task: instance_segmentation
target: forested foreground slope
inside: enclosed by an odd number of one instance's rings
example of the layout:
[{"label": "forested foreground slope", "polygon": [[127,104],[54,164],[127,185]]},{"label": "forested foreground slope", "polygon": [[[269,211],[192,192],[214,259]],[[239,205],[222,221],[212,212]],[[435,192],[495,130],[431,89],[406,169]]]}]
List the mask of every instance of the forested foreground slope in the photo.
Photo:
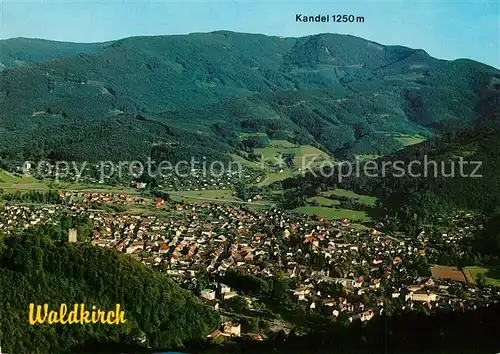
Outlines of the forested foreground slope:
[{"label": "forested foreground slope", "polygon": [[[88,244],[67,244],[67,226],[75,226],[75,217],[63,218],[59,226],[38,227],[12,236],[2,236],[0,240],[0,328],[2,349],[10,353],[65,353],[89,343],[102,341],[129,344],[139,343],[154,346],[181,346],[186,342],[201,339],[218,326],[219,316],[187,291],[183,290],[162,273],[146,267],[125,255]],[[126,323],[117,325],[101,324],[54,324],[30,325],[28,321],[29,303],[40,304],[49,304],[50,308],[58,311],[60,304],[67,304],[70,311],[75,303],[84,303],[89,311],[92,306],[108,311],[115,309],[116,304],[120,304],[125,313]],[[84,233],[86,226],[81,223],[79,227]]]}]

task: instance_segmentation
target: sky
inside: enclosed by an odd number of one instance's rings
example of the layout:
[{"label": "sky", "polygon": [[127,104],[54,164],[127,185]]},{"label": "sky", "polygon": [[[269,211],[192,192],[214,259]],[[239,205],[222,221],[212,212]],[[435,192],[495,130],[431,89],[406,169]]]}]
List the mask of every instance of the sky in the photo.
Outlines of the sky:
[{"label": "sky", "polygon": [[[433,56],[442,59],[470,58],[500,68],[500,2],[475,0],[421,1],[396,0],[382,1],[340,1],[336,0],[324,1],[213,1],[165,0],[161,1],[73,0],[46,1],[41,0],[0,0],[1,21],[0,26],[0,38],[27,37],[76,42],[98,42],[140,35],[162,35],[223,30],[295,37],[319,33],[337,33],[354,35],[386,45],[400,45],[424,50]],[[296,23],[295,14],[313,15],[344,14],[364,17],[364,23]]]}]

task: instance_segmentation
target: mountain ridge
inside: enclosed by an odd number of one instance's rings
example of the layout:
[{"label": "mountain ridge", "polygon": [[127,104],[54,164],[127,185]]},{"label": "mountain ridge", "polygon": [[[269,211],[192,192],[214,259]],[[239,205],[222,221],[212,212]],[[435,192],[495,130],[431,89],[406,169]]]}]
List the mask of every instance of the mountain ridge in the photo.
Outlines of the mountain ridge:
[{"label": "mountain ridge", "polygon": [[[481,63],[466,61],[445,61],[430,57],[425,51],[398,46],[385,46],[353,36],[336,34],[321,34],[295,38],[284,38],[224,31],[183,35],[130,37],[110,43],[96,50],[59,57],[18,68],[8,68],[0,74],[0,136],[7,144],[4,157],[24,157],[25,142],[32,141],[43,148],[41,154],[46,155],[61,148],[52,136],[39,137],[40,131],[59,131],[64,140],[75,140],[74,134],[66,129],[65,125],[102,126],[112,116],[141,114],[186,131],[204,131],[219,140],[210,127],[216,124],[230,124],[233,134],[272,131],[278,125],[279,135],[285,139],[312,144],[331,154],[343,149],[362,154],[384,154],[402,147],[395,139],[386,146],[387,132],[430,135],[439,134],[450,123],[467,126],[482,115],[475,110],[488,79],[500,78],[500,71]],[[360,142],[354,133],[354,125],[361,125],[367,132],[365,140]],[[134,139],[132,132],[111,139],[122,145]],[[85,146],[79,159],[93,159]],[[138,145],[136,150],[147,154],[148,146]],[[149,130],[152,140],[162,139]],[[12,146],[14,140],[21,141],[20,146]],[[226,152],[239,146],[226,146]]]}]

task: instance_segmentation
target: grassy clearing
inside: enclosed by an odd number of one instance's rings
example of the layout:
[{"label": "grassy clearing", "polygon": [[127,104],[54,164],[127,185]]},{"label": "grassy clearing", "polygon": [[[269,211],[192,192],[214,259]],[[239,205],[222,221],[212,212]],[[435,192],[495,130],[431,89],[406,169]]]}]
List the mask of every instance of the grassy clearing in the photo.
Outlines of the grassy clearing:
[{"label": "grassy clearing", "polygon": [[320,196],[316,196],[307,199],[308,202],[315,202],[319,203],[320,206],[327,206],[325,207],[339,205],[340,203],[340,201],[330,199],[325,197]]},{"label": "grassy clearing", "polygon": [[[330,220],[336,220],[344,218],[360,223],[366,223],[372,221],[372,217],[365,211],[360,211],[342,208],[337,207],[341,204],[338,200],[327,198],[329,195],[333,194],[350,198],[357,198],[361,202],[368,205],[373,206],[375,205],[376,198],[363,195],[359,195],[350,191],[342,189],[336,189],[323,192],[318,196],[311,197],[307,199],[307,203],[313,203],[315,202],[320,205],[308,205],[296,208],[294,211],[311,215],[317,215]],[[366,226],[359,224],[354,225],[360,229],[366,229]]]},{"label": "grassy clearing", "polygon": [[10,187],[5,188],[5,189],[18,190],[36,190],[40,191],[46,190],[50,190],[50,189],[46,184],[40,183],[27,183],[21,182],[15,184]]},{"label": "grassy clearing", "polygon": [[397,133],[381,131],[376,132],[392,138],[398,141],[404,145],[405,146],[407,146],[417,144],[426,140],[428,139],[424,136],[420,134],[409,134]]},{"label": "grassy clearing", "polygon": [[0,169],[0,184],[3,184],[10,185],[15,183],[20,179],[16,177],[9,174],[5,171]]},{"label": "grassy clearing", "polygon": [[261,186],[270,184],[274,182],[281,181],[288,178],[300,173],[299,171],[293,171],[289,169],[283,169],[283,172],[276,171],[276,169],[269,166],[264,163],[264,164],[257,162],[247,160],[237,155],[231,155],[234,161],[238,162],[247,167],[257,169],[263,169],[265,172],[265,177],[256,185]]},{"label": "grassy clearing", "polygon": [[274,201],[265,199],[261,200],[255,200],[251,202],[245,201],[235,196],[232,190],[203,190],[201,191],[166,191],[172,200],[178,202],[184,201],[189,202],[204,202],[228,204],[238,204],[245,203],[249,207],[253,209],[269,208],[277,204]]},{"label": "grassy clearing", "polygon": [[400,134],[400,136],[394,137],[394,139],[402,143],[404,146],[408,146],[416,144],[423,142],[426,138],[420,135],[416,134],[417,135]]},{"label": "grassy clearing", "polygon": [[66,182],[56,182],[50,181],[48,184],[51,189],[72,190],[96,189],[113,189],[113,187],[108,185],[100,184],[83,183],[79,183],[73,182],[74,183]]},{"label": "grassy clearing", "polygon": [[371,196],[363,195],[358,194],[348,190],[338,188],[334,190],[329,190],[321,193],[322,196],[328,196],[332,194],[333,194],[340,197],[344,197],[358,199],[361,203],[372,206],[375,206],[377,198]]},{"label": "grassy clearing", "polygon": [[37,191],[60,190],[70,190],[86,192],[91,192],[114,193],[123,192],[129,194],[137,194],[139,190],[123,187],[113,186],[102,184],[60,182],[56,182],[52,180],[38,180],[33,177],[22,177],[11,174],[3,170],[0,170],[0,187],[8,192],[36,190]]},{"label": "grassy clearing", "polygon": [[487,285],[498,286],[500,286],[500,272],[494,272],[489,270],[489,269],[481,267],[465,267],[463,270],[467,278],[471,277],[472,278],[474,283],[476,282],[477,276],[479,274],[484,274],[485,276],[485,281]]},{"label": "grassy clearing", "polygon": [[242,139],[248,138],[254,136],[267,136],[267,134],[265,133],[260,132],[250,133],[245,133],[243,132],[239,134],[239,138]]},{"label": "grassy clearing", "polygon": [[383,80],[396,81],[413,81],[421,79],[424,77],[421,73],[405,73],[407,74],[389,75],[385,76]]},{"label": "grassy clearing", "polygon": [[262,182],[257,185],[262,186],[268,185],[275,182],[284,180],[297,174],[290,171],[286,171],[280,172],[275,172],[275,171],[267,173],[265,178]]},{"label": "grassy clearing", "polygon": [[27,176],[29,177],[19,177],[11,174],[3,170],[0,170],[0,188],[7,190],[46,190],[50,189],[46,184],[37,180],[33,177]]},{"label": "grassy clearing", "polygon": [[178,191],[174,192],[170,191],[165,192],[173,197],[171,198],[178,197],[190,199],[203,198],[224,199],[228,199],[237,200],[238,198],[234,195],[233,191],[228,189],[224,190],[203,190],[193,191],[195,190],[187,191]]},{"label": "grassy clearing", "polygon": [[[332,158],[326,153],[310,145],[298,145],[285,140],[270,140],[270,144],[268,147],[255,149],[254,153],[262,156],[263,162],[249,161],[240,156],[233,154],[231,156],[233,160],[247,167],[264,170],[266,177],[257,185],[262,186],[286,179],[300,173],[301,169],[305,166],[313,168],[319,166],[325,161],[332,161]],[[293,154],[293,165],[290,169],[285,166],[279,166],[280,162],[285,163],[281,157],[283,154]],[[263,133],[255,133],[253,134],[241,134],[239,138],[258,135],[266,135]],[[276,170],[281,168],[282,172]]]},{"label": "grassy clearing", "polygon": [[357,154],[359,155],[355,155],[357,160],[357,161],[364,162],[377,159],[381,155],[369,154]]},{"label": "grassy clearing", "polygon": [[301,146],[290,142],[286,140],[271,140],[270,142],[270,146],[280,148],[294,148],[299,146]]},{"label": "grassy clearing", "polygon": [[243,166],[257,169],[261,169],[262,168],[262,164],[258,162],[246,160],[246,159],[240,156],[235,154],[232,154],[230,155],[234,161],[239,163]]},{"label": "grassy clearing", "polygon": [[264,159],[268,160],[272,163],[276,162],[276,159],[280,157],[280,155],[288,153],[294,154],[293,162],[296,168],[301,168],[302,164],[307,164],[315,158],[315,163],[330,159],[328,154],[310,145],[296,145],[287,141],[279,140],[271,140],[269,147],[255,149],[255,153],[262,155]]},{"label": "grassy clearing", "polygon": [[316,215],[326,218],[324,219],[335,220],[343,218],[346,218],[350,220],[362,222],[368,222],[373,219],[369,216],[363,211],[358,211],[346,209],[340,209],[321,206],[303,206],[298,208],[294,209],[294,211],[311,215]]}]

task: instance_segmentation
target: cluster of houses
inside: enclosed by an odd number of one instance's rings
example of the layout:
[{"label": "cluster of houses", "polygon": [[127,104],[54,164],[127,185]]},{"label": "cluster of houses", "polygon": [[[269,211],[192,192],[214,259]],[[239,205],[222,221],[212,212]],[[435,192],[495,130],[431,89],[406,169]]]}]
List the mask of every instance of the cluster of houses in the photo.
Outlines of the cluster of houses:
[{"label": "cluster of houses", "polygon": [[64,209],[62,206],[47,206],[38,208],[22,205],[6,205],[4,206],[0,206],[0,232],[6,235],[10,234],[14,230],[19,229],[23,230],[32,227],[46,223],[53,222],[55,214]]},{"label": "cluster of houses", "polygon": [[259,183],[264,179],[264,175],[262,171],[253,169],[249,169],[241,166],[238,169],[211,173],[200,169],[193,169],[188,173],[180,175],[173,173],[166,174],[158,181],[158,187],[167,190],[203,190],[226,189],[233,189],[238,183],[242,182],[246,184],[252,184]]},{"label": "cluster of houses", "polygon": [[[212,168],[210,164],[201,168],[189,168],[187,164],[181,168],[171,168],[159,171],[148,170],[147,165],[142,165],[143,172],[151,173],[150,177],[155,180],[159,188],[170,190],[194,190],[217,189],[228,189],[240,182],[251,184],[259,183],[263,180],[265,175],[263,171],[249,168],[235,162],[228,162],[226,166],[217,166]],[[148,183],[135,180],[137,172],[129,165],[122,165],[114,166],[106,164],[62,164],[56,165],[47,163],[35,166],[30,163],[27,172],[20,167],[14,172],[24,172],[36,177],[66,182],[90,184],[105,184],[113,181],[124,186],[129,186],[139,189],[144,189],[148,187]]]},{"label": "cluster of houses", "polygon": [[[36,178],[44,178],[59,181],[95,184],[102,183],[100,179],[101,169],[104,167],[99,164],[79,163],[74,162],[68,163],[64,163],[60,162],[57,164],[46,161],[40,162],[17,162],[13,164],[17,168],[11,172],[18,173],[22,173],[26,175],[30,175]],[[106,175],[110,172],[106,170]]]},{"label": "cluster of houses", "polygon": [[60,199],[67,204],[73,205],[74,204],[78,204],[87,205],[93,203],[99,204],[120,205],[137,205],[137,206],[149,204],[150,201],[146,198],[125,193],[97,192],[68,192],[58,191]]},{"label": "cluster of houses", "polygon": [[[289,297],[309,311],[317,311],[339,321],[367,321],[385,312],[420,310],[429,312],[439,308],[474,309],[500,299],[500,289],[486,286],[478,287],[471,282],[432,275],[427,260],[428,255],[439,255],[439,246],[449,242],[459,248],[459,241],[472,236],[475,226],[473,218],[460,214],[441,238],[423,231],[417,238],[397,238],[373,229],[355,227],[346,219],[335,221],[272,209],[258,211],[226,205],[201,202],[174,204],[165,202],[162,208],[166,213],[151,215],[130,212],[120,213],[86,209],[80,205],[71,205],[70,210],[88,215],[93,224],[91,242],[97,246],[105,247],[128,254],[147,265],[162,267],[178,283],[195,282],[202,272],[222,277],[230,269],[268,279],[281,274],[291,281],[292,287],[287,293]],[[0,228],[3,232],[11,230],[17,225],[25,227],[52,220],[53,215],[67,206],[49,207],[3,206],[0,210]],[[83,193],[77,199],[89,201],[154,203],[155,201],[123,194]],[[203,289],[199,296],[216,310],[219,302],[237,296],[237,292],[222,283],[216,289]],[[213,336],[241,336],[241,325],[226,322]],[[75,231],[69,231],[69,241],[76,241]]]},{"label": "cluster of houses", "polygon": [[[222,276],[230,269],[238,269],[250,274],[268,278],[282,272],[298,286],[290,291],[290,296],[310,310],[322,310],[326,308],[334,318],[345,312],[350,320],[358,319],[365,321],[383,312],[388,303],[393,310],[398,306],[401,310],[425,307],[427,311],[439,307],[471,307],[497,299],[500,294],[491,288],[478,289],[474,284],[459,282],[450,287],[451,279],[437,279],[420,274],[422,266],[427,272],[430,267],[426,263],[426,254],[435,252],[431,238],[417,239],[397,239],[373,229],[360,229],[352,227],[348,220],[332,221],[282,211],[277,209],[257,212],[229,206],[205,203],[171,205],[171,214],[167,217],[96,213],[89,213],[97,230],[93,241],[96,245],[114,248],[118,251],[127,253],[148,265],[162,266],[172,278],[181,283],[195,281],[200,271]],[[325,284],[341,285],[342,294],[329,294],[321,291]],[[231,292],[222,292],[223,299],[236,295]],[[461,232],[461,227],[449,233]],[[215,294],[209,291],[206,296]]]},{"label": "cluster of houses", "polygon": [[426,256],[430,263],[434,263],[438,264],[442,259],[442,253],[440,250],[447,247],[450,248],[455,248],[460,255],[461,249],[459,246],[462,242],[471,238],[477,230],[482,228],[483,217],[479,215],[466,212],[460,212],[455,215],[446,219],[442,218],[437,218],[435,225],[439,227],[439,230],[422,230],[417,237],[417,240],[422,243],[433,245],[434,247],[428,249]]}]

